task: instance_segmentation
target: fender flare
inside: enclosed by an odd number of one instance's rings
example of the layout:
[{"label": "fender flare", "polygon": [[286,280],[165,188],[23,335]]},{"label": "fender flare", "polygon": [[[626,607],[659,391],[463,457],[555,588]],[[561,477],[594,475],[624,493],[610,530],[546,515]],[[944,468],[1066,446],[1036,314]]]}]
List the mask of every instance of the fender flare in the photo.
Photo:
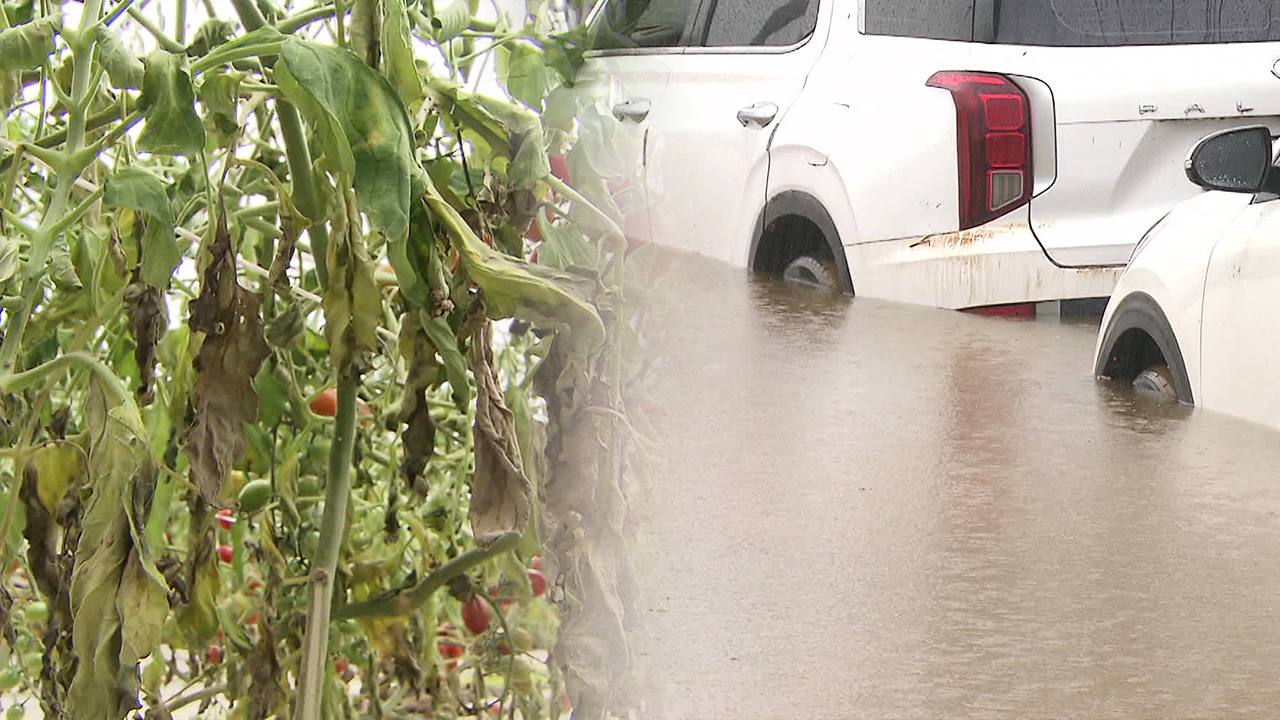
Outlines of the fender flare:
[{"label": "fender flare", "polygon": [[1194,399],[1191,385],[1185,362],[1172,327],[1160,306],[1150,295],[1140,292],[1134,292],[1125,297],[1112,315],[1097,356],[1094,370],[1097,377],[1106,376],[1108,369],[1121,359],[1112,357],[1116,344],[1125,333],[1135,329],[1144,332],[1156,345],[1168,365],[1179,401],[1193,405]]},{"label": "fender flare", "polygon": [[850,295],[854,295],[854,288],[846,256],[835,224],[825,207],[818,199],[807,193],[800,191],[785,191],[768,200],[764,208],[758,216],[753,230],[748,260],[748,268],[755,269],[758,251],[766,227],[776,219],[786,216],[800,216],[812,222],[821,232],[833,256],[842,291]]}]

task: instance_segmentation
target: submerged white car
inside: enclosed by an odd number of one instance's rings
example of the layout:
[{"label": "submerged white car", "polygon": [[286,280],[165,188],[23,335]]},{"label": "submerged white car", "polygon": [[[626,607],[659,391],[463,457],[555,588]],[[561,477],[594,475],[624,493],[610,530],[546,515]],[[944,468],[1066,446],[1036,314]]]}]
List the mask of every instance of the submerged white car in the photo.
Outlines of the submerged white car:
[{"label": "submerged white car", "polygon": [[1280,82],[1270,72],[1280,53],[1280,4],[1274,0],[1168,1],[989,0],[599,0],[587,20],[593,43],[576,90],[607,101],[617,126],[593,142],[599,156],[608,148],[631,163],[616,173],[643,188],[642,211],[629,217],[630,238],[694,252],[757,271],[835,285],[857,295],[958,309],[1108,297],[1137,240],[1171,207],[1199,192],[1184,181],[1181,164],[1188,146],[1214,130],[1261,122],[1280,130]]},{"label": "submerged white car", "polygon": [[1209,191],[1176,207],[1140,242],[1105,311],[1096,349],[1095,373],[1179,401],[1280,428],[1280,386],[1258,381],[1271,376],[1280,329],[1280,180],[1280,168],[1274,167],[1273,132],[1265,125],[1215,132],[1197,143],[1184,164],[1187,177]]}]

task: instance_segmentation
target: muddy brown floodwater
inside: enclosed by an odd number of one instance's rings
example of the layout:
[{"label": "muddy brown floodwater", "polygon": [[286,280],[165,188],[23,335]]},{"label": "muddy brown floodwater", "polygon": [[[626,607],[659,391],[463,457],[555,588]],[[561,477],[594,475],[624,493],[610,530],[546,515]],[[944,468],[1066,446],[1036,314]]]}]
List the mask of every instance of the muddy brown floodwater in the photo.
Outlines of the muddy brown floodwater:
[{"label": "muddy brown floodwater", "polygon": [[1096,324],[1053,320],[1017,321],[880,302],[834,298],[755,279],[715,263],[684,260],[663,291],[671,307],[656,398],[668,415],[651,467],[653,489],[645,550],[636,557],[644,591],[638,602],[646,629],[645,661],[652,717],[740,720],[754,718],[1280,717],[1280,437],[1266,429],[1205,412],[1155,407],[1094,380],[1091,370]]}]

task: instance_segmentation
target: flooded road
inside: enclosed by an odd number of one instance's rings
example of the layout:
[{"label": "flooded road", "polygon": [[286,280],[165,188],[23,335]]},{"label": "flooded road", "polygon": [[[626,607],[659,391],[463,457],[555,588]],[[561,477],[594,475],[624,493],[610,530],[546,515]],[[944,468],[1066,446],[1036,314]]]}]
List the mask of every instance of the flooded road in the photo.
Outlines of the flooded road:
[{"label": "flooded road", "polygon": [[1091,371],[1096,324],[1055,320],[1017,321],[857,299],[833,298],[757,280],[715,263],[685,264],[664,290],[673,305],[664,347],[679,349],[662,364],[656,399],[669,414],[652,470],[648,551],[637,558],[645,594],[638,600],[648,636],[646,663],[654,718],[1280,717],[1280,472],[1280,437],[1259,427],[1203,412],[1155,407],[1094,381]]}]

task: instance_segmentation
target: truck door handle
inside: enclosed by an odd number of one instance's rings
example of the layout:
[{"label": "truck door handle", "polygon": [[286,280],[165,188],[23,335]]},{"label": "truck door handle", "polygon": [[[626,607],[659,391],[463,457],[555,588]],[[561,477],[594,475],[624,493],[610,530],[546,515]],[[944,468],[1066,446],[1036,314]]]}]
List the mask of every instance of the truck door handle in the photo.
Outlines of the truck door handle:
[{"label": "truck door handle", "polygon": [[644,120],[651,110],[651,105],[650,101],[644,98],[637,98],[614,105],[612,111],[613,116],[620,122],[624,122],[628,120],[638,123]]},{"label": "truck door handle", "polygon": [[737,113],[737,118],[744,128],[753,123],[760,127],[764,127],[771,123],[777,115],[778,109],[777,105],[767,102],[758,102],[748,107],[740,109]]}]

